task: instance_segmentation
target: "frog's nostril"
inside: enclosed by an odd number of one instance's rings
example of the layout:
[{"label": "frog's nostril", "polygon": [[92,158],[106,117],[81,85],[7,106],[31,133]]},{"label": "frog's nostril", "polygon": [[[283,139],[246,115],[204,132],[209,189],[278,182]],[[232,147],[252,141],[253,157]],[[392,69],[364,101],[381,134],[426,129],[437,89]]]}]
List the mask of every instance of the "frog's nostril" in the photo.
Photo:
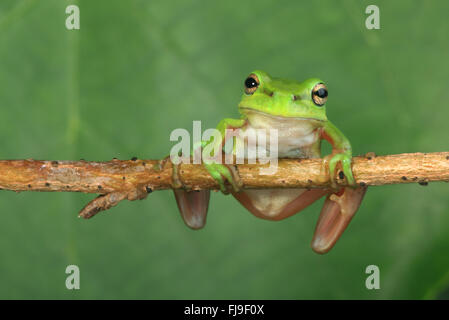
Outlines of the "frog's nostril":
[{"label": "frog's nostril", "polygon": [[295,101],[299,99],[300,98],[296,95],[292,95],[292,100]]}]

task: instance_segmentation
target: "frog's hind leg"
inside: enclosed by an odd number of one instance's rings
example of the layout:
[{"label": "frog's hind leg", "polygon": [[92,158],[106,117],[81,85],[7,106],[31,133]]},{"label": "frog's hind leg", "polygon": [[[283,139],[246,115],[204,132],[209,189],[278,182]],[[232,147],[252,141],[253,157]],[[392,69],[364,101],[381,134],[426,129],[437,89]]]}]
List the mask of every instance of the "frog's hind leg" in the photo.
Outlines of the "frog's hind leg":
[{"label": "frog's hind leg", "polygon": [[179,210],[184,221],[187,226],[193,229],[200,229],[204,227],[206,223],[207,213],[209,204],[210,196],[210,190],[201,190],[189,191],[182,189],[174,189],[175,196]]},{"label": "frog's hind leg", "polygon": [[[260,206],[261,201],[255,197],[260,195],[260,191],[252,190],[248,190],[235,193],[233,195],[244,207],[254,215],[259,218],[276,221],[287,218],[301,211],[323,196],[329,193],[329,190],[321,189],[303,190],[303,193],[299,192],[298,196],[291,197],[291,200],[285,201],[285,204],[280,208],[274,208],[270,205],[274,202],[269,199],[277,199],[283,196],[286,190],[279,189],[275,190],[264,190],[269,194],[263,194],[262,197],[266,197],[270,206]],[[288,193],[294,190],[287,190]]]},{"label": "frog's hind leg", "polygon": [[179,176],[179,164],[173,164],[172,180],[175,188],[173,189],[178,208],[184,221],[187,226],[196,230],[205,227],[210,197],[210,190],[186,190],[183,185]]},{"label": "frog's hind leg", "polygon": [[342,188],[339,192],[328,195],[326,199],[319,217],[312,242],[312,249],[318,253],[323,254],[329,251],[335,244],[346,228],[359,207],[367,189],[367,187],[352,188],[348,187],[346,188]]}]

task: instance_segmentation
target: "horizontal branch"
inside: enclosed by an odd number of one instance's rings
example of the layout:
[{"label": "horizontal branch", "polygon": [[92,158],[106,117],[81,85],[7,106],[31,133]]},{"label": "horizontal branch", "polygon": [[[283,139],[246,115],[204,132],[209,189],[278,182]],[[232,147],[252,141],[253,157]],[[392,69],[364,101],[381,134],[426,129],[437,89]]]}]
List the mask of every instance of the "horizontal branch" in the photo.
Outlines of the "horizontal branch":
[{"label": "horizontal branch", "polygon": [[[188,190],[219,189],[218,185],[202,165],[182,164],[177,167],[177,179],[173,179],[173,164],[168,160],[120,160],[115,159],[105,162],[69,161],[13,160],[0,160],[0,189],[16,191],[47,191],[96,193],[101,195],[83,209],[80,216],[89,217],[102,210],[108,209],[124,199],[133,200],[144,199],[151,191],[183,187]],[[449,152],[438,152],[436,153],[417,153],[377,156],[370,154],[353,158],[352,167],[354,177],[358,185],[365,186],[406,183],[415,183],[425,184],[436,181],[449,181]],[[277,172],[272,175],[260,175],[259,169],[268,165],[248,164],[235,165],[244,188],[332,188],[325,159],[280,159],[278,165]],[[337,172],[337,184],[342,187],[347,185],[344,174]]]}]

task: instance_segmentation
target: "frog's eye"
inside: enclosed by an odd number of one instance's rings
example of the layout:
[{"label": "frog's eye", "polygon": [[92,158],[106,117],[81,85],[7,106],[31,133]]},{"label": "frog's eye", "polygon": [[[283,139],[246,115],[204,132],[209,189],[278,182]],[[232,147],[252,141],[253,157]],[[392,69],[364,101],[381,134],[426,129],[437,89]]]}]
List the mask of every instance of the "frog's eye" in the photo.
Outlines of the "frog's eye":
[{"label": "frog's eye", "polygon": [[254,74],[252,74],[248,76],[244,83],[245,89],[245,93],[248,94],[253,94],[257,89],[260,83],[258,77]]},{"label": "frog's eye", "polygon": [[312,91],[312,99],[316,106],[322,106],[326,103],[328,95],[328,91],[326,87],[323,83],[320,83],[315,85]]}]

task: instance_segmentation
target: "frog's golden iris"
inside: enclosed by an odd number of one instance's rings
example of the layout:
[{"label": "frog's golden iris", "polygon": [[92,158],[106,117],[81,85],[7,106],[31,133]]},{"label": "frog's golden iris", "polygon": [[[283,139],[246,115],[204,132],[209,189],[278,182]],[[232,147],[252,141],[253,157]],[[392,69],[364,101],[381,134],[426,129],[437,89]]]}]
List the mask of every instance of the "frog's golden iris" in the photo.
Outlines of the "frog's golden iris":
[{"label": "frog's golden iris", "polygon": [[322,106],[326,103],[328,95],[328,91],[326,87],[323,83],[319,83],[313,88],[312,93],[312,99],[317,106]]},{"label": "frog's golden iris", "polygon": [[256,75],[252,74],[247,78],[246,79],[244,84],[245,86],[245,93],[248,94],[252,94],[256,91],[259,84],[260,83]]}]

